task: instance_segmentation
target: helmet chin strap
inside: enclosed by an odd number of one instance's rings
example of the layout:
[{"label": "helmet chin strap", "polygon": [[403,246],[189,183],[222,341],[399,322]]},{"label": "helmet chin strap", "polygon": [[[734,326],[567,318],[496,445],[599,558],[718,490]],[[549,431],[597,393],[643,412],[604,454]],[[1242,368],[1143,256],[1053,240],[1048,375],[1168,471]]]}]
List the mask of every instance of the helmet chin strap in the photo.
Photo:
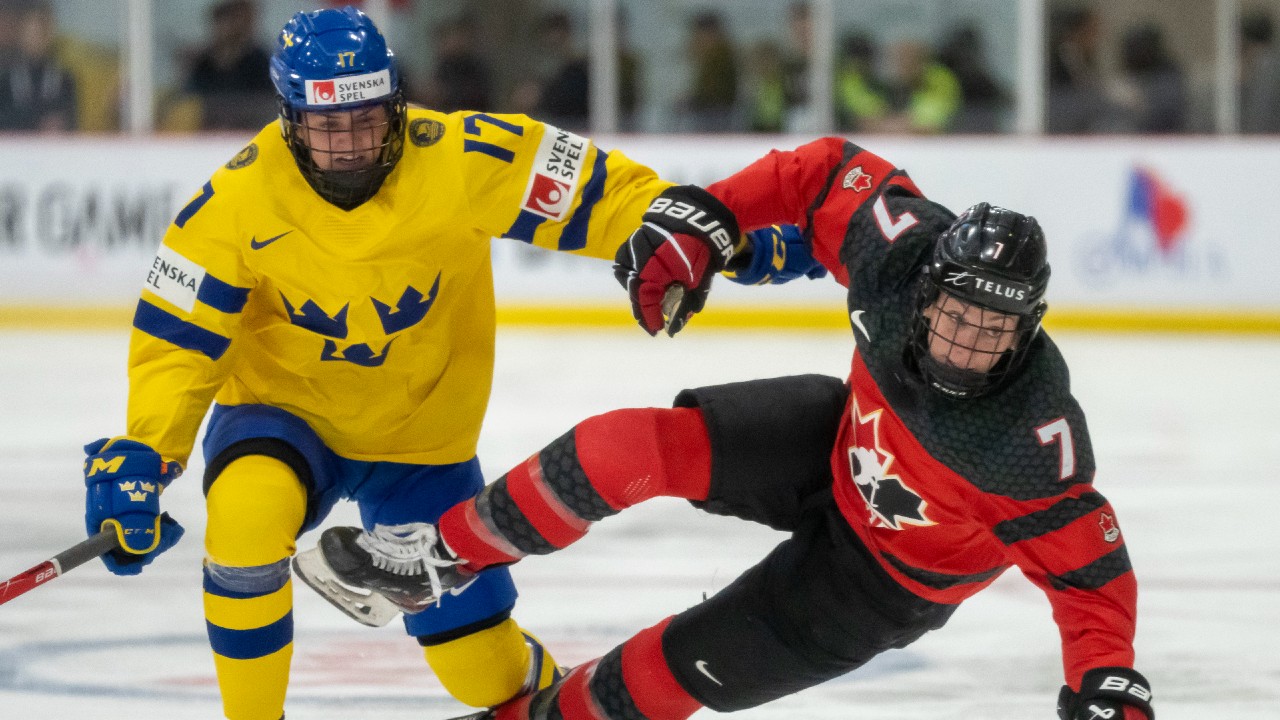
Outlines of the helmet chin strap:
[{"label": "helmet chin strap", "polygon": [[1008,364],[1008,352],[1006,351],[990,371],[983,372],[961,368],[937,360],[927,353],[920,361],[922,375],[932,388],[952,397],[959,398],[977,397],[993,389],[991,378],[999,375],[1001,364]]},{"label": "helmet chin strap", "polygon": [[341,171],[316,170],[316,181],[311,186],[327,201],[345,210],[353,209],[366,202],[377,193],[390,170],[375,167],[361,170]]}]

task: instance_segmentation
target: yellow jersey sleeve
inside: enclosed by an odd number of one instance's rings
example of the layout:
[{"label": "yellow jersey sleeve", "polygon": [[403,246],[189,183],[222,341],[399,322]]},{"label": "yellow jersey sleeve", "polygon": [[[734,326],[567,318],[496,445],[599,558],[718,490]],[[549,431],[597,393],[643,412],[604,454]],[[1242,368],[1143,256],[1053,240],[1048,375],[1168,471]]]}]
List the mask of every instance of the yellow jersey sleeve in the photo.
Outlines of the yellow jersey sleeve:
[{"label": "yellow jersey sleeve", "polygon": [[659,178],[653,170],[630,159],[618,151],[606,151],[580,135],[518,115],[467,113],[462,116],[464,179],[476,225],[497,237],[507,237],[541,247],[612,260],[617,249],[640,223],[642,215],[654,197],[672,184]]},{"label": "yellow jersey sleeve", "polygon": [[219,194],[226,171],[220,171],[186,204],[170,226],[149,269],[135,313],[129,355],[128,434],[147,443],[163,455],[186,465],[200,424],[220,386],[231,370],[231,347],[240,327],[240,317],[255,282],[245,267],[234,240],[237,223],[225,193]]}]

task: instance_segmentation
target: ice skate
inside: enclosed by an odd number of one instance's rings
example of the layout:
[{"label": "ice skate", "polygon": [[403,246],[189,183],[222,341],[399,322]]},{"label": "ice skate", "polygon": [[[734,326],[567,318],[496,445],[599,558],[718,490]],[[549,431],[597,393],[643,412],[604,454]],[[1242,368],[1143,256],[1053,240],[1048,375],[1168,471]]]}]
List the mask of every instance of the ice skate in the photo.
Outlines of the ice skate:
[{"label": "ice skate", "polygon": [[294,569],[304,582],[345,613],[365,625],[383,626],[402,611],[410,614],[420,612],[438,601],[445,592],[460,593],[476,576],[461,569],[457,558],[430,524],[415,523],[395,526],[377,526],[370,533],[353,527],[335,527],[324,531],[316,548],[298,554],[294,561]]}]

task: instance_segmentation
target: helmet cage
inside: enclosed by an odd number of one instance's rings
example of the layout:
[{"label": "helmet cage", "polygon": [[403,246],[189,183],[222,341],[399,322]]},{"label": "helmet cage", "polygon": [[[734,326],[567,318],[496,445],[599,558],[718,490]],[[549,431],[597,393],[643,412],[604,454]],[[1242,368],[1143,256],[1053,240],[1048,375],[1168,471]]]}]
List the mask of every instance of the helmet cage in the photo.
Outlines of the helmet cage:
[{"label": "helmet cage", "polygon": [[[404,145],[406,109],[402,91],[398,89],[382,102],[371,105],[305,109],[295,106],[280,98],[280,116],[284,138],[302,175],[315,192],[332,204],[348,211],[373,198],[401,158]],[[329,147],[316,147],[307,140],[316,129],[307,127],[308,118],[331,113],[349,113],[353,116],[346,130],[323,130],[329,137]],[[315,158],[326,155],[332,158],[345,154],[370,154],[374,157],[366,166],[351,170],[333,169],[333,162],[327,170]],[[365,107],[385,107],[385,119],[381,124],[370,127],[356,125],[355,114]],[[348,141],[336,144],[342,150],[334,149],[334,136],[349,132]]]},{"label": "helmet cage", "polygon": [[[1009,382],[1024,364],[1048,306],[1043,300],[1050,274],[1044,235],[1034,218],[981,202],[962,213],[936,241],[931,258],[922,269],[905,359],[929,387],[954,398],[971,398],[990,393]],[[1011,317],[1017,320],[1012,327],[1005,327]]]},{"label": "helmet cage", "polygon": [[[929,387],[953,398],[964,399],[979,397],[997,390],[1009,381],[1023,365],[1048,306],[1042,301],[1026,313],[1011,312],[978,304],[941,289],[926,274],[921,281],[908,348],[909,363]],[[961,308],[976,308],[979,312],[976,318],[966,313],[946,313],[947,300],[952,300]],[[961,367],[948,361],[954,347],[964,350],[960,355],[969,359]],[[1010,317],[1017,319],[1011,327],[1004,327]],[[949,321],[942,321],[942,314],[949,314]]]},{"label": "helmet cage", "polygon": [[[270,64],[270,75],[278,97],[282,134],[305,181],[324,199],[347,211],[373,198],[403,153],[406,119],[406,108],[395,57],[371,19],[358,9],[349,7],[296,13],[281,31]],[[381,126],[370,127],[359,114],[370,107],[383,107],[386,119]],[[322,116],[345,115],[338,121],[325,121]]]}]

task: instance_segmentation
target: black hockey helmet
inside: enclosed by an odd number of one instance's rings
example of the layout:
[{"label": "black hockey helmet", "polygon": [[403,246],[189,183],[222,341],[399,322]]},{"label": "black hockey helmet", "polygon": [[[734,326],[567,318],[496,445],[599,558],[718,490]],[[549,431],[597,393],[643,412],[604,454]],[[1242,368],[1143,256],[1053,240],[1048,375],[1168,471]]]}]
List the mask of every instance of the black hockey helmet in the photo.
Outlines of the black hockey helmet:
[{"label": "black hockey helmet", "polygon": [[1050,275],[1045,237],[1036,219],[985,202],[967,209],[937,240],[931,258],[922,271],[914,324],[908,349],[908,362],[931,388],[955,398],[970,398],[989,393],[1008,381],[1023,364],[1047,308],[1044,297]]},{"label": "black hockey helmet", "polygon": [[374,23],[361,11],[348,7],[298,13],[283,27],[270,63],[270,75],[280,101],[280,116],[284,137],[298,166],[310,186],[325,200],[348,211],[374,196],[403,154],[406,108],[395,58]]}]

